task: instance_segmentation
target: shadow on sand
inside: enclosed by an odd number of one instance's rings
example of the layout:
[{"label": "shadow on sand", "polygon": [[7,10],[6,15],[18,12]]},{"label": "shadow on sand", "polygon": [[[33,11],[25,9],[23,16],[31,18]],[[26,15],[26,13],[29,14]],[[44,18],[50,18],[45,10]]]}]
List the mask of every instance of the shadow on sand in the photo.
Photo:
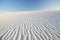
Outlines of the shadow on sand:
[{"label": "shadow on sand", "polygon": [[2,40],[1,36],[0,39],[1,40]]}]

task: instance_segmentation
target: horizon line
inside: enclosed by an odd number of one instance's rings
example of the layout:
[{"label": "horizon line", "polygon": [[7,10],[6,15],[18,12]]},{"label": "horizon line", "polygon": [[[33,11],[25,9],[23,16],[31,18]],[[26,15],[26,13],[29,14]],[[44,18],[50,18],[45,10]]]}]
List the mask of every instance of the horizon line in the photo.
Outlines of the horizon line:
[{"label": "horizon line", "polygon": [[[39,10],[27,11],[11,11],[11,13],[18,12],[18,13],[22,13],[33,12],[33,13],[36,12],[44,12],[55,11],[60,11],[60,9],[54,9],[48,10],[50,9],[47,9],[43,10]],[[7,11],[5,12],[1,12],[0,10],[0,13],[10,13]]]}]

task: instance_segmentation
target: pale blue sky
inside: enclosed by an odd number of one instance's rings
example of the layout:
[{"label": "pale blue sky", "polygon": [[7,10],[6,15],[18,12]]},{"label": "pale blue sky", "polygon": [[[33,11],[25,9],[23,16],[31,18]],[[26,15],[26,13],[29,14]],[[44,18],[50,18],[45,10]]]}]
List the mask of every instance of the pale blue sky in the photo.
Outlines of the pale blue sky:
[{"label": "pale blue sky", "polygon": [[38,10],[50,9],[55,8],[60,8],[60,1],[58,0],[0,0],[0,11],[25,11]]}]

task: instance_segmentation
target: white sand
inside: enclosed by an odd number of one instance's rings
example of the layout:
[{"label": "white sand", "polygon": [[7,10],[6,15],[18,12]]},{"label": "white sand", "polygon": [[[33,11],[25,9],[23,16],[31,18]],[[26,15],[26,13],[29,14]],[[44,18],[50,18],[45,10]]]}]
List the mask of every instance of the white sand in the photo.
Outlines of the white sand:
[{"label": "white sand", "polygon": [[49,12],[0,12],[0,40],[60,40],[60,11],[51,11]]}]

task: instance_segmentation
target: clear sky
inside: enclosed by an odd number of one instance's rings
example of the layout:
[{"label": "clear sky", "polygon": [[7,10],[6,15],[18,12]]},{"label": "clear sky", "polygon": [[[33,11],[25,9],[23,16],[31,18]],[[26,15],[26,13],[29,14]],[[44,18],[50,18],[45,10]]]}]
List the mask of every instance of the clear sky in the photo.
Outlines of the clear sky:
[{"label": "clear sky", "polygon": [[51,9],[60,9],[60,0],[0,0],[0,11],[25,11],[38,10]]}]

